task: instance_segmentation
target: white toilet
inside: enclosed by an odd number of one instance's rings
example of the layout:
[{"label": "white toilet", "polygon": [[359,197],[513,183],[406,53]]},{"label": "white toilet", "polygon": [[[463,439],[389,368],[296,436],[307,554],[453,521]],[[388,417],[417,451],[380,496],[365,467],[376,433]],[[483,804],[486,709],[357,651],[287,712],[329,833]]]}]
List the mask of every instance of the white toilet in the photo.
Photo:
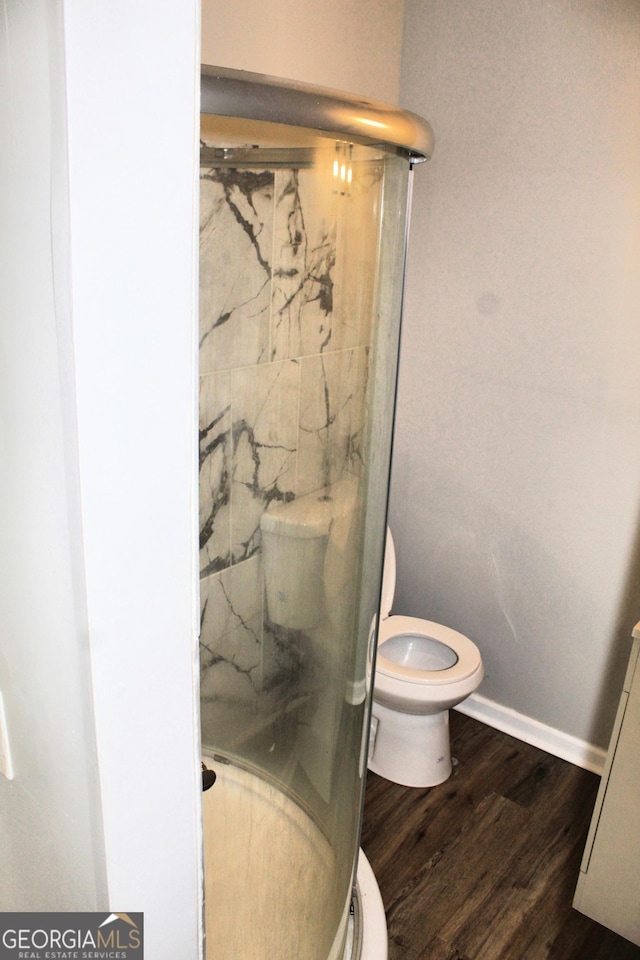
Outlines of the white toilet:
[{"label": "white toilet", "polygon": [[396,558],[392,535],[388,529],[385,558],[374,682],[371,731],[368,768],[386,779],[403,785],[421,787],[434,786],[448,779],[452,770],[449,731],[449,709],[464,700],[479,686],[484,674],[480,652],[473,642],[453,629],[430,621],[404,616],[390,616],[396,586]]}]

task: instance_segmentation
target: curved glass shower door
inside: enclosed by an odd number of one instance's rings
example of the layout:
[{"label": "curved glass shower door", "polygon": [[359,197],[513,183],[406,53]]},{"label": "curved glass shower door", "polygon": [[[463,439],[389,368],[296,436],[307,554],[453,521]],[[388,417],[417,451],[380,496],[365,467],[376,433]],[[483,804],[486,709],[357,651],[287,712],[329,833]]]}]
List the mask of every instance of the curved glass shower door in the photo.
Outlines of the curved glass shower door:
[{"label": "curved glass shower door", "polygon": [[216,784],[204,794],[206,930],[208,960],[340,960],[350,954],[347,933],[358,844],[366,760],[369,706],[368,666],[380,588],[399,329],[410,161],[407,151],[293,126],[209,115],[202,117],[201,181],[200,336],[201,718],[204,762],[217,773]]}]

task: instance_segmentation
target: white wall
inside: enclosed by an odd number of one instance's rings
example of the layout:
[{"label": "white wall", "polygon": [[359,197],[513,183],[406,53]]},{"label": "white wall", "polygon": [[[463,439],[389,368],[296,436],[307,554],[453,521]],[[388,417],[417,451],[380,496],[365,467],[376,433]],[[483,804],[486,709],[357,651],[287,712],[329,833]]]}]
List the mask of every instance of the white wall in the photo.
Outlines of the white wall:
[{"label": "white wall", "polygon": [[72,334],[68,284],[68,234],[63,24],[59,5],[40,0],[27,4],[4,0],[0,4],[0,323],[0,690],[4,703],[11,768],[5,767],[0,783],[0,910],[95,910],[105,905],[106,887],[95,740],[91,712],[91,680],[83,573],[73,379]]},{"label": "white wall", "polygon": [[391,513],[399,560],[398,612],[440,619],[477,641],[488,669],[481,694],[568,734],[598,744],[606,744],[639,605],[640,409],[640,6],[633,0],[583,4],[526,0],[406,0],[400,101],[432,122],[436,135],[435,159],[416,174]]},{"label": "white wall", "polygon": [[0,776],[0,904],[2,909],[144,911],[146,954],[158,960],[193,960],[201,954],[200,783],[197,672],[197,411],[196,326],[199,4],[175,0],[158,5],[150,0],[67,0],[63,2],[0,0],[0,190],[3,216],[0,238],[0,505],[3,535],[0,547],[1,652],[0,674],[14,763],[13,780]]},{"label": "white wall", "polygon": [[200,798],[197,654],[197,388],[196,365],[197,163],[199,75],[199,9],[197,3],[171,0],[159,6],[151,0],[69,0],[65,3],[72,278],[79,450],[88,616],[91,642],[110,909],[145,912],[146,954],[159,960],[198,957],[200,934]]},{"label": "white wall", "polygon": [[391,103],[397,102],[402,34],[402,15],[404,0],[324,0],[320,3],[309,0],[278,0],[262,5],[253,0],[237,0],[233,4],[222,0],[202,0],[202,63],[251,71],[357,93]]}]

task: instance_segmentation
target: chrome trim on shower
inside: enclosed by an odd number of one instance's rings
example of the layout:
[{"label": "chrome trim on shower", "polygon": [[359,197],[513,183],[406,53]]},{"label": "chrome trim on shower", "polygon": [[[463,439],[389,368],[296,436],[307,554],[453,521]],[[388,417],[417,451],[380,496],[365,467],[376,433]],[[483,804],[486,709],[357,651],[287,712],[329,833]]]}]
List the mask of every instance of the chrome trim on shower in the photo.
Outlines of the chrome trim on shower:
[{"label": "chrome trim on shower", "polygon": [[341,139],[352,139],[368,144],[377,144],[396,147],[406,152],[414,163],[431,157],[434,145],[434,136],[431,126],[416,114],[382,102],[317,86],[282,80],[251,72],[202,65],[201,77],[201,113],[213,115],[271,122],[314,129],[333,135]]}]

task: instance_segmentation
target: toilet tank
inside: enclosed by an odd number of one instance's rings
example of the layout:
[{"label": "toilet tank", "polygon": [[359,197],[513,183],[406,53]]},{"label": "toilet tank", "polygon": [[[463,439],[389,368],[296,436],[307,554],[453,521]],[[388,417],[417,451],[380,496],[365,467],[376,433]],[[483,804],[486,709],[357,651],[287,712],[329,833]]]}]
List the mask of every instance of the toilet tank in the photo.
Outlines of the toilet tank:
[{"label": "toilet tank", "polygon": [[289,629],[308,630],[319,625],[325,613],[324,566],[327,546],[334,520],[353,509],[358,481],[348,478],[289,502],[272,503],[261,517],[262,544],[267,614],[270,622]]}]

